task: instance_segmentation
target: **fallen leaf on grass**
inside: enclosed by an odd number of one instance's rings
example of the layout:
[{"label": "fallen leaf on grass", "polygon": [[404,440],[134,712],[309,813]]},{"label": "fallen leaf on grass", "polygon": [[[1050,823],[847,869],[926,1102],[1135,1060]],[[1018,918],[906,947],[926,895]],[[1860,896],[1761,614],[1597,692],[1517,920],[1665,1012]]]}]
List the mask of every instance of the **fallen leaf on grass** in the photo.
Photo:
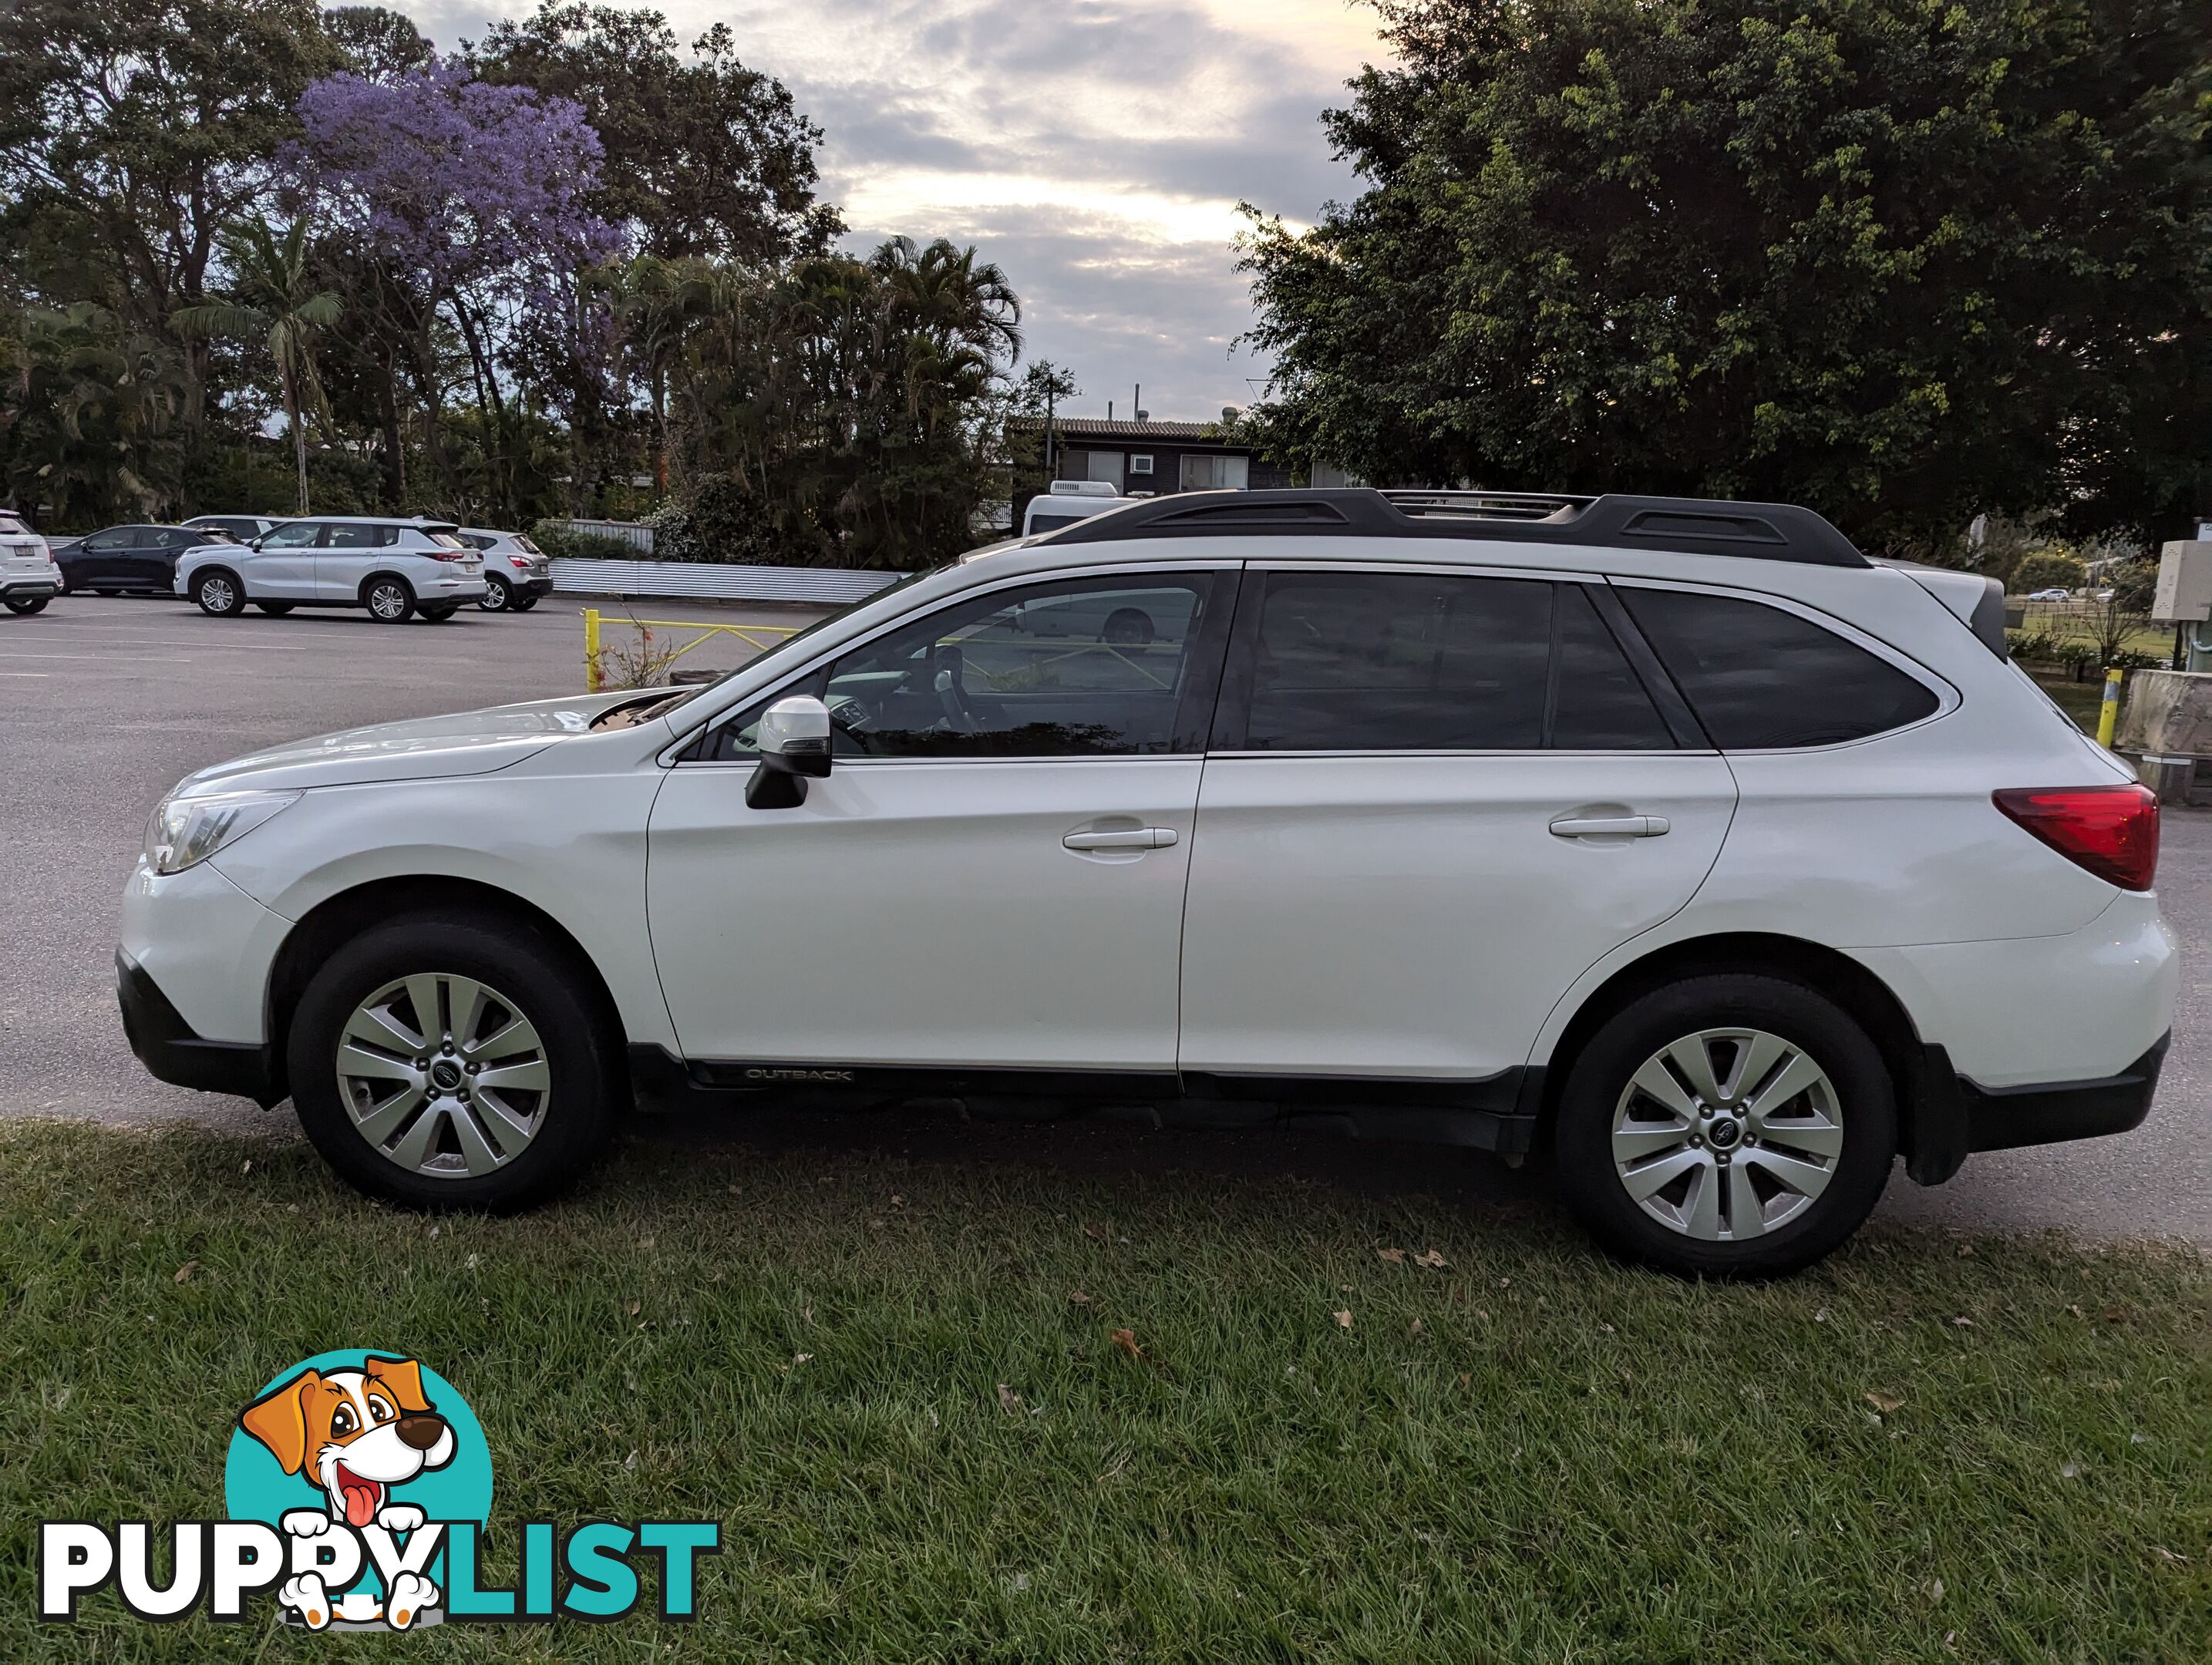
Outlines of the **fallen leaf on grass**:
[{"label": "fallen leaf on grass", "polygon": [[2079,1473],[2078,1464],[2069,1461],[2061,1464],[2059,1470],[2060,1477],[2071,1480],[2077,1477]]},{"label": "fallen leaf on grass", "polygon": [[1959,1257],[1973,1257],[1977,1254],[1973,1245],[1969,1242],[1961,1242],[1957,1245],[1956,1253]]},{"label": "fallen leaf on grass", "polygon": [[1433,1269],[1443,1269],[1449,1262],[1440,1251],[1431,1248],[1426,1253],[1417,1255],[1413,1257],[1417,1265]]},{"label": "fallen leaf on grass", "polygon": [[179,1267],[173,1275],[173,1281],[179,1285],[187,1283],[200,1268],[201,1263],[198,1260],[193,1259],[187,1261]]},{"label": "fallen leaf on grass", "polygon": [[627,1310],[628,1316],[635,1316],[639,1314],[641,1309],[641,1301],[634,1299],[629,1303]]},{"label": "fallen leaf on grass", "polygon": [[1402,1263],[1405,1258],[1405,1251],[1399,1248],[1380,1248],[1376,1251],[1380,1258],[1389,1263],[1396,1264]]},{"label": "fallen leaf on grass", "polygon": [[1340,1310],[1334,1312],[1333,1316],[1338,1326],[1347,1330],[1353,1327],[1353,1314],[1348,1310]]},{"label": "fallen leaf on grass", "polygon": [[1419,1337],[1423,1332],[1423,1321],[1417,1317],[1411,1322],[1409,1334]]},{"label": "fallen leaf on grass", "polygon": [[1954,1327],[1964,1328],[1970,1328],[1974,1327],[1973,1321],[1969,1317],[1963,1316],[1957,1316],[1952,1322]]},{"label": "fallen leaf on grass", "polygon": [[1881,1390],[1869,1390],[1863,1395],[1864,1400],[1879,1412],[1886,1414],[1899,1409],[1905,1401],[1903,1397]]},{"label": "fallen leaf on grass", "polygon": [[1086,1223],[1082,1225],[1083,1235],[1095,1241],[1103,1241],[1105,1235],[1102,1228]]},{"label": "fallen leaf on grass", "polygon": [[2163,1563],[2172,1565],[2186,1565],[2187,1558],[2161,1546],[2154,1546],[2154,1554]]},{"label": "fallen leaf on grass", "polygon": [[1110,1338],[1113,1343],[1132,1358],[1139,1358],[1142,1355],[1142,1350],[1136,1340],[1133,1330],[1128,1328],[1118,1328],[1111,1332]]},{"label": "fallen leaf on grass", "polygon": [[252,1161],[249,1158],[243,1163],[240,1172],[242,1176],[250,1175],[253,1165]]},{"label": "fallen leaf on grass", "polygon": [[1929,1594],[1931,1602],[1940,1602],[1943,1598],[1945,1589],[1942,1580],[1939,1577],[1933,1579],[1929,1588]]},{"label": "fallen leaf on grass", "polygon": [[1022,1401],[1019,1395],[1012,1390],[1008,1384],[1002,1382],[997,1384],[997,1393],[1002,1409],[1008,1414],[1017,1414],[1021,1407]]},{"label": "fallen leaf on grass", "polygon": [[811,1360],[814,1356],[811,1352],[800,1352],[794,1355],[793,1365],[802,1364]]},{"label": "fallen leaf on grass", "polygon": [[1091,1303],[1093,1298],[1089,1294],[1079,1288],[1070,1292],[1068,1298],[1071,1303],[1080,1305]]}]

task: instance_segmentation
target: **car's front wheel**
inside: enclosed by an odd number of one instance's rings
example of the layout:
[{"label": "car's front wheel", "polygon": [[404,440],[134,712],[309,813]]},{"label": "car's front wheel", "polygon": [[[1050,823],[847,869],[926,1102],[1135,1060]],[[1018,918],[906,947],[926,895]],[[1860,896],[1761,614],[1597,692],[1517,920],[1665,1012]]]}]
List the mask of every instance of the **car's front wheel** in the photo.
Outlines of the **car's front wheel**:
[{"label": "car's front wheel", "polygon": [[192,581],[193,599],[204,613],[216,617],[234,617],[242,612],[246,604],[246,599],[242,585],[229,573],[219,569],[202,574]]},{"label": "car's front wheel", "polygon": [[514,609],[514,599],[512,586],[505,580],[495,574],[487,573],[485,576],[485,592],[477,603],[481,610],[489,612],[507,611]]},{"label": "car's front wheel", "polygon": [[526,1206],[574,1182],[604,1141],[614,1121],[622,1079],[613,1038],[574,955],[528,926],[491,917],[410,916],[375,927],[331,954],[306,987],[292,1021],[286,1057],[295,1106],[308,1138],[343,1177],[365,1192],[418,1206],[500,1210]]},{"label": "car's front wheel", "polygon": [[410,586],[403,580],[388,576],[374,580],[365,586],[362,593],[362,604],[378,623],[403,623],[416,609],[416,599]]},{"label": "car's front wheel", "polygon": [[1867,1033],[1833,1002],[1799,983],[1761,974],[1698,975],[1643,995],[1611,1017],[1572,1062],[1558,1109],[1555,1145],[1563,1196],[1601,1243],[1621,1256],[1682,1275],[1771,1276],[1798,1269],[1833,1250],[1864,1222],[1883,1190],[1897,1146],[1897,1113],[1890,1073]]}]

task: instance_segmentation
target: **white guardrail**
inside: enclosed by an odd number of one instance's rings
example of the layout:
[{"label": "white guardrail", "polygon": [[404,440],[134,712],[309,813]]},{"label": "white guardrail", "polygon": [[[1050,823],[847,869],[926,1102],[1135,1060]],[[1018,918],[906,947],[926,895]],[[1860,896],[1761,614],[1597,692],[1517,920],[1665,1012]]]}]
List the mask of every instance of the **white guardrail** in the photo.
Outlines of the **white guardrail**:
[{"label": "white guardrail", "polygon": [[842,605],[864,599],[896,581],[902,574],[874,571],[628,560],[555,558],[550,562],[555,591],[616,597],[644,596],[740,601],[781,601]]}]

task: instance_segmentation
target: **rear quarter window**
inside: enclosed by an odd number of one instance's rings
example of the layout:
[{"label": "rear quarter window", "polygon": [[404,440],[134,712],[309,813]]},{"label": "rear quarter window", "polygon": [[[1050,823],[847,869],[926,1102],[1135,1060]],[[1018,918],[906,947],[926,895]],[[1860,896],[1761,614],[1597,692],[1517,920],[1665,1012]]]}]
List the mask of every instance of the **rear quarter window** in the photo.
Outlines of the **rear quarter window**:
[{"label": "rear quarter window", "polygon": [[1784,609],[1736,598],[1623,586],[1617,592],[1687,700],[1712,742],[1723,751],[1814,747],[1858,740],[1921,720],[1939,708],[1936,694],[1916,678],[1833,632]]}]

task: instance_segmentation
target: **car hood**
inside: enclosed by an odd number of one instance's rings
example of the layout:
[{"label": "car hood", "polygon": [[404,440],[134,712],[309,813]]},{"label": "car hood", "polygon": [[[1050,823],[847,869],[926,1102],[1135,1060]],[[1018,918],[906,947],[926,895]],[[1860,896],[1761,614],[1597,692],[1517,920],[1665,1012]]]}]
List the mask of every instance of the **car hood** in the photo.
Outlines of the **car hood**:
[{"label": "car hood", "polygon": [[611,708],[640,697],[636,690],[537,701],[437,717],[374,725],[294,741],[202,769],[179,783],[174,794],[197,796],[232,790],[284,789],[488,774],[510,766],[555,743],[588,732],[591,720]]}]

